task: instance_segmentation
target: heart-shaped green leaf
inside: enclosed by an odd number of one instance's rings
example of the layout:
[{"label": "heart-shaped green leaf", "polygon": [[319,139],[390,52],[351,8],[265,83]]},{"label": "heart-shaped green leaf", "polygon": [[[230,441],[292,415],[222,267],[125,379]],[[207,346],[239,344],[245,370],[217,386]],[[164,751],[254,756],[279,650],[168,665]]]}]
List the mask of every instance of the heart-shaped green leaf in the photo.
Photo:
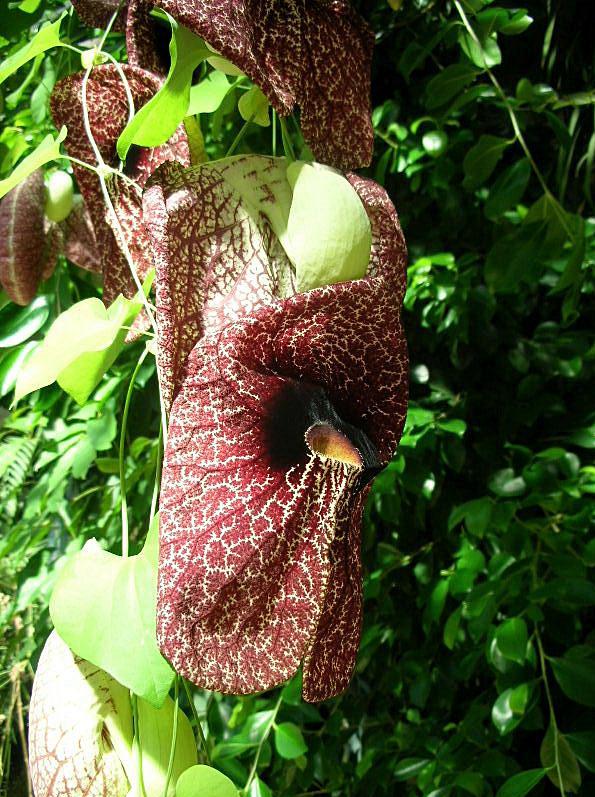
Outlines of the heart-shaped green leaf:
[{"label": "heart-shaped green leaf", "polygon": [[126,558],[104,551],[94,539],[89,541],[82,550],[66,562],[58,577],[50,603],[50,614],[55,627],[61,637],[77,655],[102,668],[124,685],[156,707],[162,705],[172,684],[174,673],[157,648],[155,625],[157,572],[158,524],[157,517],[149,530],[143,550],[137,555]]},{"label": "heart-shaped green leaf", "polygon": [[285,722],[278,725],[275,729],[275,747],[280,756],[286,759],[294,759],[302,755],[308,751],[303,736],[299,727],[293,723],[289,722]]}]

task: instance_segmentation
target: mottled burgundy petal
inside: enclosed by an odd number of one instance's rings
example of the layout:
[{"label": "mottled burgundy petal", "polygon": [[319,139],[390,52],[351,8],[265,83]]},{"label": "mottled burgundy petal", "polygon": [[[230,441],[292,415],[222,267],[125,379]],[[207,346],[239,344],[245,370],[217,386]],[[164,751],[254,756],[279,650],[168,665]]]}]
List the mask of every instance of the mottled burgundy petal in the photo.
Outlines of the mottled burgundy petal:
[{"label": "mottled burgundy petal", "polygon": [[[124,86],[114,65],[103,65],[93,69],[87,84],[87,97],[89,112],[90,128],[104,161],[115,168],[119,163],[116,150],[117,139],[128,121],[128,106]],[[75,165],[74,170],[81,193],[88,208],[96,238],[97,248],[101,255],[104,278],[104,299],[108,304],[120,293],[131,297],[137,290],[127,262],[106,219],[106,209],[98,178],[89,170]],[[84,127],[82,100],[83,73],[77,73],[57,83],[51,98],[52,115],[57,126],[66,125],[69,131],[65,146],[69,154],[95,166],[95,157]],[[139,149],[129,155],[126,172],[128,177],[136,181],[140,190],[156,166],[168,160],[179,160],[184,166],[189,164],[188,142],[181,127],[167,143],[153,150]],[[155,94],[160,85],[159,79],[147,72],[132,66],[123,66],[137,111]],[[114,204],[118,218],[127,228],[137,230],[139,237],[143,235],[140,191],[126,193],[126,200],[120,208],[117,199]],[[142,242],[134,250],[134,260],[139,278],[143,278],[152,264],[149,250]]]},{"label": "mottled burgundy petal", "polygon": [[[161,545],[158,606],[158,636],[161,648],[177,670],[204,688],[241,693],[264,690],[287,679],[304,661],[304,696],[309,700],[322,700],[345,689],[353,669],[361,626],[361,584],[359,546],[361,514],[369,480],[391,457],[404,421],[407,391],[407,353],[399,315],[404,288],[405,246],[394,208],[381,188],[359,177],[351,178],[371,218],[373,234],[372,260],[368,277],[279,300],[270,292],[226,321],[206,325],[184,368],[172,410],[161,497]],[[362,466],[314,452],[304,439],[312,424],[327,424],[353,443],[362,456]],[[266,258],[245,248],[244,270],[266,272]],[[200,285],[216,245],[194,261]],[[180,199],[187,214],[203,194],[198,191]],[[170,180],[172,167],[164,167],[154,179]],[[229,291],[243,281],[237,266]],[[201,170],[191,170],[187,181],[199,180]],[[170,238],[179,227],[169,226]]]},{"label": "mottled burgundy petal", "polygon": [[371,30],[346,0],[188,0],[130,0],[127,36],[129,52],[148,68],[155,68],[154,61],[147,63],[154,45],[154,31],[142,9],[157,5],[199,36],[248,75],[262,90],[279,113],[287,116],[297,105],[301,112],[301,126],[305,139],[319,161],[344,169],[366,166],[372,161],[373,133],[370,117],[370,67],[374,39]]},{"label": "mottled burgundy petal", "polygon": [[165,164],[149,183],[144,195],[144,219],[146,228],[150,231],[157,274],[157,305],[160,336],[158,355],[165,401],[169,405],[182,379],[188,355],[207,326],[222,325],[279,296],[279,274],[289,272],[288,260],[264,217],[259,218],[243,205],[241,196],[225,178],[230,167],[247,163],[250,170],[255,160],[260,164],[255,184],[261,188],[263,202],[269,197],[274,203],[274,195],[266,181],[276,179],[275,164],[281,159],[241,157],[185,169],[174,163]]},{"label": "mottled burgundy petal", "polygon": [[53,270],[59,250],[59,232],[57,226],[48,224],[46,235],[46,222],[44,214],[45,196],[44,180],[42,170],[36,170],[7,194],[0,203],[0,283],[10,299],[17,304],[26,305],[34,298],[40,282],[50,276]]},{"label": "mottled burgundy petal", "polygon": [[[105,28],[114,13],[120,4],[119,0],[72,0],[73,5],[82,21],[90,27],[99,28]],[[127,2],[124,2],[113,27],[116,30],[123,30],[125,26]]]},{"label": "mottled burgundy petal", "polygon": [[102,273],[101,257],[98,249],[94,231],[88,209],[84,203],[80,202],[74,206],[70,214],[61,224],[64,240],[64,254],[72,263],[88,271]]}]

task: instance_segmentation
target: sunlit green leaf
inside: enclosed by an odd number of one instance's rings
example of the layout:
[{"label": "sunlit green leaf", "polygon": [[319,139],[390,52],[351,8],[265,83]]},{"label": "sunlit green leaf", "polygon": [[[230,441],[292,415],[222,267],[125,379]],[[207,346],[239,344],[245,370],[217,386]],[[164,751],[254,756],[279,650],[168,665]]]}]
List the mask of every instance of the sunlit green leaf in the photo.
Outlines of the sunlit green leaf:
[{"label": "sunlit green leaf", "polygon": [[25,46],[4,60],[0,65],[0,84],[4,82],[7,78],[22,66],[40,54],[53,47],[61,45],[60,36],[60,29],[62,21],[66,15],[66,11],[54,22],[46,25],[41,28]]},{"label": "sunlit green leaf", "polygon": [[154,147],[161,145],[173,134],[188,112],[190,99],[190,90],[193,73],[197,66],[208,57],[211,52],[201,39],[179,24],[168,15],[173,30],[169,48],[171,61],[169,73],[164,83],[155,96],[138,111],[122,132],[117,143],[117,150],[120,157],[124,161],[131,145]]},{"label": "sunlit green leaf", "polygon": [[174,673],[157,648],[155,625],[156,604],[158,525],[156,520],[150,529],[144,548],[138,555],[124,558],[102,550],[96,540],[89,541],[82,551],[68,560],[60,572],[50,601],[50,615],[58,633],[75,653],[103,669],[138,695],[157,707],[162,705],[172,684]]},{"label": "sunlit green leaf", "polygon": [[60,144],[66,138],[67,132],[66,127],[62,127],[59,133],[55,138],[50,134],[44,138],[35,150],[22,160],[8,177],[0,181],[0,198],[6,194],[28,176],[41,166],[60,157]]},{"label": "sunlit green leaf", "polygon": [[218,109],[230,89],[231,84],[223,73],[216,71],[212,71],[198,84],[191,86],[189,104],[187,111],[187,115],[192,115],[204,113],[212,113]]},{"label": "sunlit green leaf", "polygon": [[251,121],[258,125],[266,127],[270,125],[269,110],[269,103],[267,98],[257,86],[253,86],[247,92],[243,93],[238,102],[238,109],[242,118],[246,121]]},{"label": "sunlit green leaf", "polygon": [[85,402],[121,349],[129,327],[142,307],[141,301],[127,300],[122,295],[107,309],[101,300],[94,298],[84,300],[72,306],[55,320],[42,343],[28,361],[18,376],[15,393],[15,402],[29,393],[55,381],[81,404]]},{"label": "sunlit green leaf", "polygon": [[238,791],[231,780],[226,776],[212,767],[201,765],[195,765],[181,774],[177,781],[175,791],[176,797],[238,797]]}]

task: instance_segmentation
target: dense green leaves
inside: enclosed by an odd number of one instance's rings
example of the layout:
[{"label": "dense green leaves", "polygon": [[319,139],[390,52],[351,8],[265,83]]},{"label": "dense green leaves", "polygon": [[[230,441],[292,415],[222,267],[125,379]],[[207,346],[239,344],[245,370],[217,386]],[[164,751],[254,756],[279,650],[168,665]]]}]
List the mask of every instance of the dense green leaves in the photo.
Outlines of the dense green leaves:
[{"label": "dense green leaves", "polygon": [[447,67],[431,79],[426,89],[427,97],[426,104],[429,109],[433,109],[445,104],[471,83],[476,76],[477,70],[471,66],[466,64],[454,64]]},{"label": "dense green leaves", "polygon": [[547,774],[554,785],[558,787],[562,786],[564,790],[575,794],[579,791],[582,780],[579,766],[575,756],[567,740],[554,726],[550,725],[541,745],[540,754],[541,763],[547,770]]},{"label": "dense green leaves", "polygon": [[511,142],[498,136],[488,135],[483,135],[479,140],[469,151],[462,162],[465,175],[464,185],[470,189],[476,188],[486,181],[491,175],[503,153]]},{"label": "dense green leaves", "polygon": [[567,696],[580,704],[595,707],[595,652],[589,648],[575,648],[568,651],[564,657],[551,660],[551,665],[556,679]]}]

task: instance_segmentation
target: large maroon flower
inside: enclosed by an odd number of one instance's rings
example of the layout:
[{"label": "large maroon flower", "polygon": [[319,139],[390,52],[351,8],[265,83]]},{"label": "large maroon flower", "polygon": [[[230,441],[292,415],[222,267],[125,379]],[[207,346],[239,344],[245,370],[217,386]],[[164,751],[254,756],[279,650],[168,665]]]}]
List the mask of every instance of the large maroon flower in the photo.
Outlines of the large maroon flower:
[{"label": "large maroon flower", "polygon": [[[370,68],[374,37],[369,27],[345,0],[128,0],[127,44],[130,63],[152,70],[159,69],[158,51],[164,47],[156,28],[149,19],[149,10],[156,6],[163,9],[237,66],[260,87],[279,114],[287,115],[298,105],[303,134],[318,160],[345,169],[367,166],[371,161],[373,146],[373,132],[370,119]],[[96,14],[97,0],[75,0],[74,5],[85,20],[105,25],[105,14]]]},{"label": "large maroon flower", "polygon": [[[102,65],[94,68],[88,80],[87,95],[90,128],[101,155],[107,165],[117,167],[119,162],[116,150],[117,139],[128,121],[129,108],[124,86],[115,65]],[[74,171],[90,217],[90,224],[101,259],[104,281],[104,300],[109,304],[119,293],[131,297],[137,291],[129,266],[109,223],[98,177],[88,169],[75,165]],[[55,86],[51,99],[51,110],[56,127],[66,125],[68,129],[66,149],[70,155],[92,165],[96,165],[96,159],[84,126],[82,96],[83,72],[65,78]],[[123,187],[113,178],[113,199],[117,216],[125,232],[134,231],[127,238],[138,275],[142,279],[152,265],[148,243],[141,222],[141,194]],[[167,143],[155,149],[138,148],[128,156],[126,175],[142,187],[152,172],[162,163],[168,160],[176,160],[187,166],[190,161],[188,142],[184,131],[181,126]],[[136,111],[158,91],[161,82],[157,77],[139,68],[123,65],[123,69],[130,88]]]},{"label": "large maroon flower", "polygon": [[[371,261],[366,278],[292,295],[285,270],[287,263],[267,218],[278,190],[262,181],[259,198],[250,204],[243,195],[235,164],[228,178],[225,164],[209,164],[186,171],[169,163],[156,172],[145,193],[145,222],[151,230],[156,263],[159,340],[167,396],[173,396],[161,499],[161,532],[157,635],[162,651],[178,671],[203,688],[242,694],[267,689],[288,679],[303,661],[305,699],[319,701],[345,690],[355,662],[361,625],[360,523],[371,478],[392,456],[405,419],[407,389],[407,354],[399,313],[405,286],[406,248],[394,207],[381,187],[356,176],[349,177],[371,220],[373,240]],[[262,158],[261,181],[274,160]]]},{"label": "large maroon flower", "polygon": [[45,202],[45,192],[43,172],[39,168],[30,175],[8,193],[0,203],[0,284],[10,299],[18,305],[27,305],[35,296],[39,283],[49,277],[54,269],[61,246],[62,236],[60,228],[45,218],[44,210]]}]

